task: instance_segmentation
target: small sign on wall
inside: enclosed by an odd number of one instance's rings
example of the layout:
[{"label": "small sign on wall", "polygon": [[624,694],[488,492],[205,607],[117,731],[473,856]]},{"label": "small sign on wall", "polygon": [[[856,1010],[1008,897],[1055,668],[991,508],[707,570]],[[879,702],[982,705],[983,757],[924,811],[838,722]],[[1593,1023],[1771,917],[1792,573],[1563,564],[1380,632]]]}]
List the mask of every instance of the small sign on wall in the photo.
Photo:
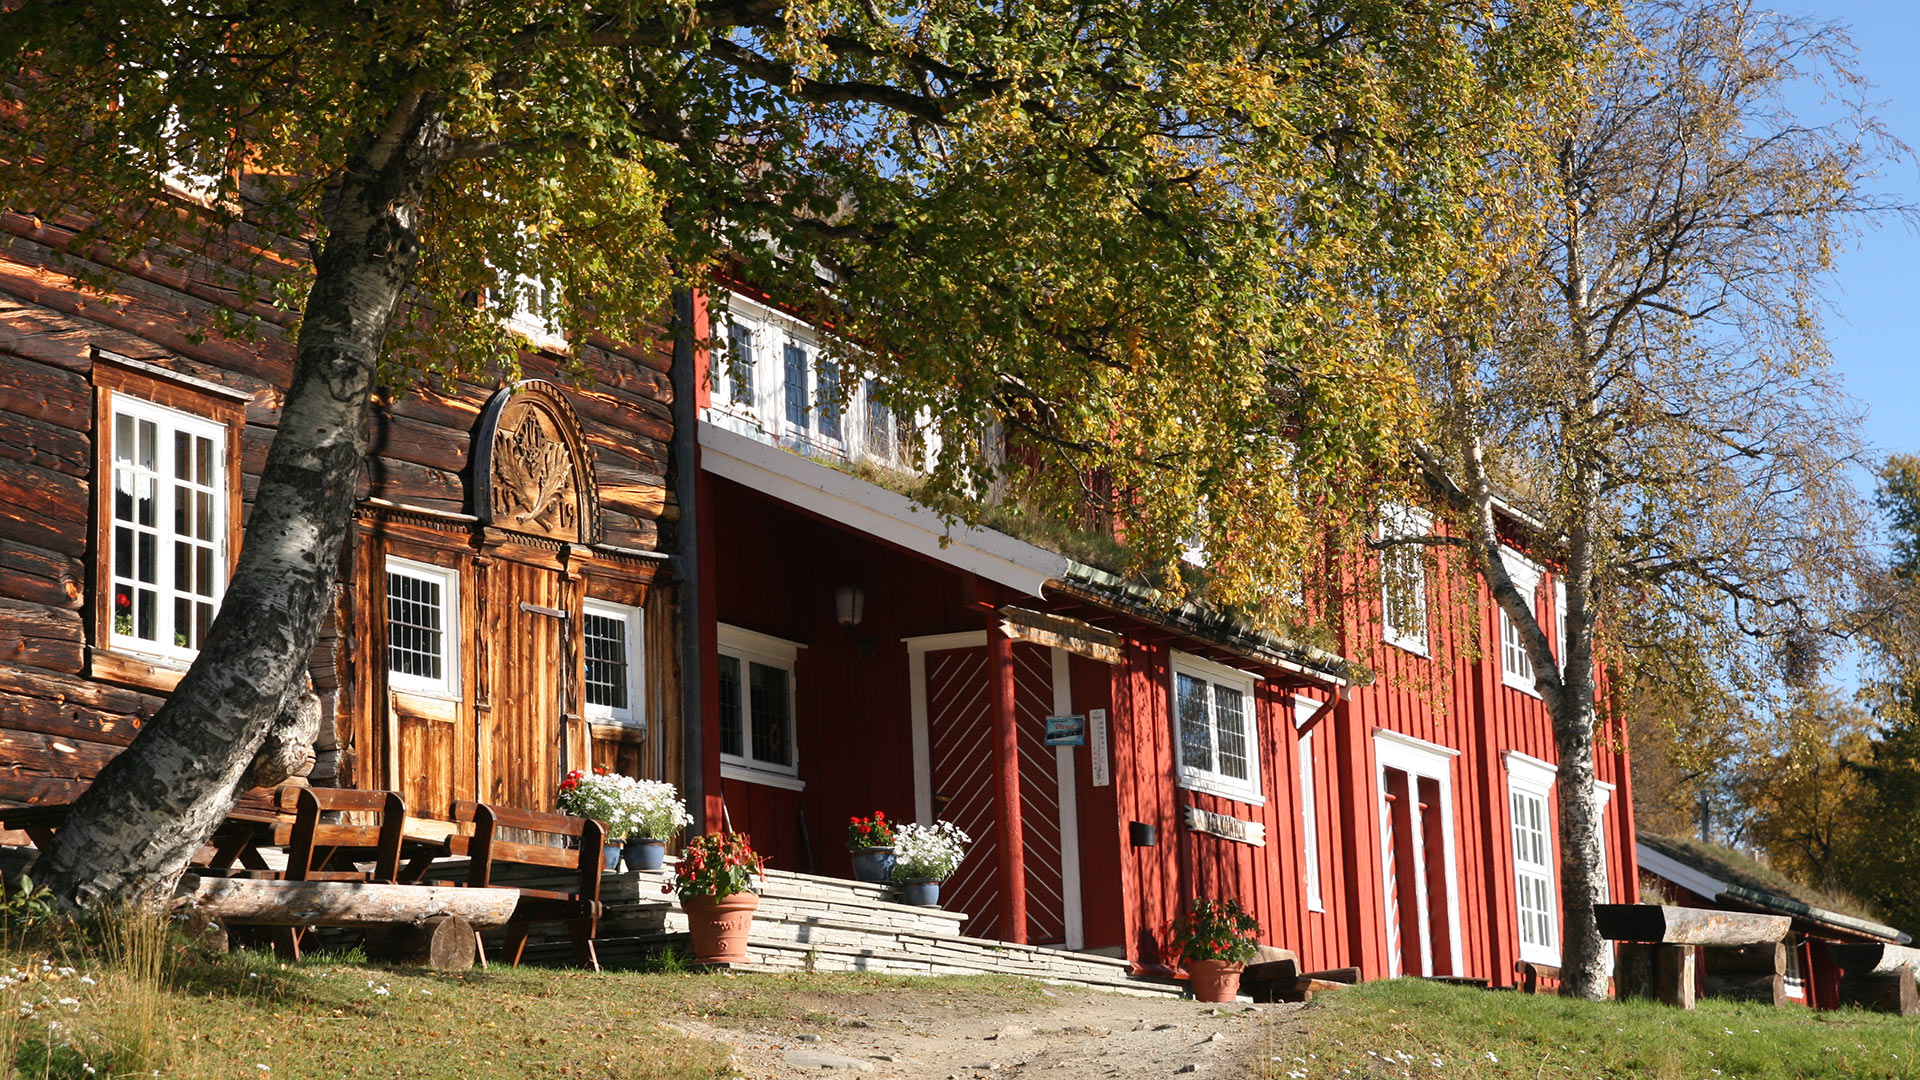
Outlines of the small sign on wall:
[{"label": "small sign on wall", "polygon": [[1079,715],[1062,715],[1045,717],[1044,745],[1051,747],[1068,747],[1084,745],[1086,740],[1086,717]]},{"label": "small sign on wall", "polygon": [[1197,807],[1189,806],[1184,809],[1184,822],[1189,830],[1259,847],[1265,847],[1265,827],[1263,823],[1241,819],[1201,809]]},{"label": "small sign on wall", "polygon": [[1111,785],[1111,772],[1109,760],[1109,739],[1106,709],[1091,709],[1087,715],[1091,732],[1092,784],[1097,787]]}]

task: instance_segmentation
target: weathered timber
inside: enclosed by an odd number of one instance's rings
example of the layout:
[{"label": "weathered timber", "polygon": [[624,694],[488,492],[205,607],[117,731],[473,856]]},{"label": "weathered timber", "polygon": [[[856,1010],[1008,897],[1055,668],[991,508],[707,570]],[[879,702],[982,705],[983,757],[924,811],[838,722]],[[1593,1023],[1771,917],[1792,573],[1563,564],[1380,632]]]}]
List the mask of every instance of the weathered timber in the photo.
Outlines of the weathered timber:
[{"label": "weathered timber", "polygon": [[179,894],[212,916],[233,924],[279,926],[335,926],[424,925],[432,919],[457,916],[480,930],[506,926],[521,900],[518,889],[317,881],[293,881],[187,876],[182,879]]},{"label": "weathered timber", "polygon": [[115,713],[143,718],[152,715],[163,699],[155,695],[75,676],[10,664],[0,657],[0,691],[49,699],[58,705],[78,705],[108,713]]},{"label": "weathered timber", "polygon": [[1835,944],[1829,947],[1830,956],[1846,975],[1881,975],[1890,974],[1904,967],[1920,972],[1920,949],[1887,943],[1859,943],[1855,944]]},{"label": "weathered timber", "polygon": [[384,458],[376,458],[369,461],[365,470],[365,484],[362,494],[402,504],[458,513],[465,512],[467,506],[465,486],[457,473],[404,461]]},{"label": "weathered timber", "polygon": [[373,452],[381,458],[412,463],[456,474],[467,467],[469,433],[399,416],[376,414],[373,435]]},{"label": "weathered timber", "polygon": [[0,401],[6,401],[8,409],[31,418],[74,430],[85,431],[91,429],[92,407],[92,390],[85,379],[74,373],[11,356],[5,364],[0,364]]},{"label": "weathered timber", "polygon": [[475,927],[468,920],[455,916],[431,918],[420,925],[370,927],[367,936],[366,947],[369,958],[385,963],[430,967],[439,970],[465,970],[474,966],[478,952]]},{"label": "weathered timber", "polygon": [[1619,998],[1646,998],[1684,1009],[1693,1009],[1697,998],[1694,957],[1696,946],[1688,945],[1633,942],[1622,942],[1616,948],[1616,985]]},{"label": "weathered timber", "polygon": [[1890,973],[1866,975],[1845,975],[1839,980],[1838,995],[1841,1004],[1907,1016],[1920,1015],[1920,991],[1911,968],[1901,967]]},{"label": "weathered timber", "polygon": [[1595,904],[1595,915],[1602,936],[1616,941],[1659,943],[1679,945],[1736,946],[1782,941],[1790,930],[1790,917],[1664,905],[1634,904]]},{"label": "weathered timber", "polygon": [[80,563],[70,556],[13,540],[0,539],[0,594],[18,600],[50,607],[78,608],[84,599],[85,573]]},{"label": "weathered timber", "polygon": [[84,667],[84,627],[78,612],[64,607],[53,607],[0,597],[0,657],[10,662],[56,671],[79,673]]},{"label": "weathered timber", "polygon": [[87,475],[92,469],[90,442],[82,433],[54,424],[30,418],[9,408],[0,408],[0,461],[24,464],[77,476]]},{"label": "weathered timber", "polygon": [[1787,1001],[1784,976],[1777,974],[1709,974],[1705,976],[1701,986],[1701,996],[1707,997],[1754,1001],[1775,1006],[1783,1006]]},{"label": "weathered timber", "polygon": [[1705,969],[1708,975],[1763,975],[1784,976],[1787,971],[1788,946],[1783,942],[1756,945],[1706,948],[1703,955]]},{"label": "weathered timber", "polygon": [[84,554],[87,546],[91,487],[85,479],[25,464],[9,464],[0,474],[0,538],[14,541],[76,557]]},{"label": "weathered timber", "polygon": [[1302,978],[1353,985],[1361,982],[1361,969],[1357,967],[1344,967],[1303,973]]},{"label": "weathered timber", "polygon": [[81,739],[113,746],[124,746],[131,743],[139,730],[140,719],[69,703],[0,691],[0,714],[10,728],[71,739]]}]

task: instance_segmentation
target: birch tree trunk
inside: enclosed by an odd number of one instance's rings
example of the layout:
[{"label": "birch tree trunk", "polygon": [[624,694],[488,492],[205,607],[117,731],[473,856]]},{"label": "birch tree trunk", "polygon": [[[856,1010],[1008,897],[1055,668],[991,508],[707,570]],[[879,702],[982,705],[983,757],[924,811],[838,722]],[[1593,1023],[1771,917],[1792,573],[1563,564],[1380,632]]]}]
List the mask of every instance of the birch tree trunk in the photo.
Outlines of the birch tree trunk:
[{"label": "birch tree trunk", "polygon": [[100,772],[34,873],[67,906],[157,902],[168,896],[192,856],[231,810],[275,726],[298,724],[306,665],[331,597],[368,435],[376,363],[393,313],[418,257],[418,204],[448,149],[440,103],[436,99],[416,91],[402,99],[345,165],[315,256],[315,276],[299,334],[293,378],[246,527],[239,560],[210,633],[191,668],[135,741]]}]

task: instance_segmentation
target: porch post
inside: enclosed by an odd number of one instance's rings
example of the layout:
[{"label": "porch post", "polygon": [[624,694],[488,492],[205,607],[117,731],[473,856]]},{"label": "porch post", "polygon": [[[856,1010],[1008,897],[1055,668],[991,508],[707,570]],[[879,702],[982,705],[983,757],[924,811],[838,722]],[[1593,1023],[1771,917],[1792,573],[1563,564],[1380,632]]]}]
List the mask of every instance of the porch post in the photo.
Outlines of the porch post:
[{"label": "porch post", "polygon": [[989,612],[987,631],[991,718],[993,735],[994,791],[1000,836],[998,869],[1001,880],[1001,918],[1003,939],[1019,944],[1027,943],[1026,875],[1025,870],[1014,674],[1011,640],[1002,632],[998,611]]}]

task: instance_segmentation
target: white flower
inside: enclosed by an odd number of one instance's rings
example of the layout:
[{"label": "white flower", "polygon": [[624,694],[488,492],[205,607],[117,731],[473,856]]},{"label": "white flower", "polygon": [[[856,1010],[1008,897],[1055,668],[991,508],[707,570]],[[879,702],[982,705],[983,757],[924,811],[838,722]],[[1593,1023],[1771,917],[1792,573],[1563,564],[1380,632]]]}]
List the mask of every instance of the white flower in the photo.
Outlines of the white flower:
[{"label": "white flower", "polygon": [[952,875],[964,858],[972,839],[952,822],[938,821],[932,827],[910,823],[899,826],[895,832],[895,863],[893,877],[900,881],[923,880],[943,880]]},{"label": "white flower", "polygon": [[79,1003],[77,999],[70,997],[61,997],[57,1003],[61,1005],[72,1006],[78,1006]]},{"label": "white flower", "polygon": [[379,996],[390,996],[390,987],[387,985],[380,985],[374,989],[374,993]]},{"label": "white flower", "polygon": [[81,976],[79,980],[82,984],[92,986],[97,984],[95,979],[90,976]]},{"label": "white flower", "polygon": [[256,1063],[256,1068],[263,1072],[271,1072],[271,1067],[264,1063]]},{"label": "white flower", "polygon": [[63,977],[70,977],[76,974],[76,969],[64,966],[57,969],[59,975]]},{"label": "white flower", "polygon": [[1499,1060],[1493,1051],[1485,1051],[1486,1056],[1490,1062],[1497,1064]]}]

